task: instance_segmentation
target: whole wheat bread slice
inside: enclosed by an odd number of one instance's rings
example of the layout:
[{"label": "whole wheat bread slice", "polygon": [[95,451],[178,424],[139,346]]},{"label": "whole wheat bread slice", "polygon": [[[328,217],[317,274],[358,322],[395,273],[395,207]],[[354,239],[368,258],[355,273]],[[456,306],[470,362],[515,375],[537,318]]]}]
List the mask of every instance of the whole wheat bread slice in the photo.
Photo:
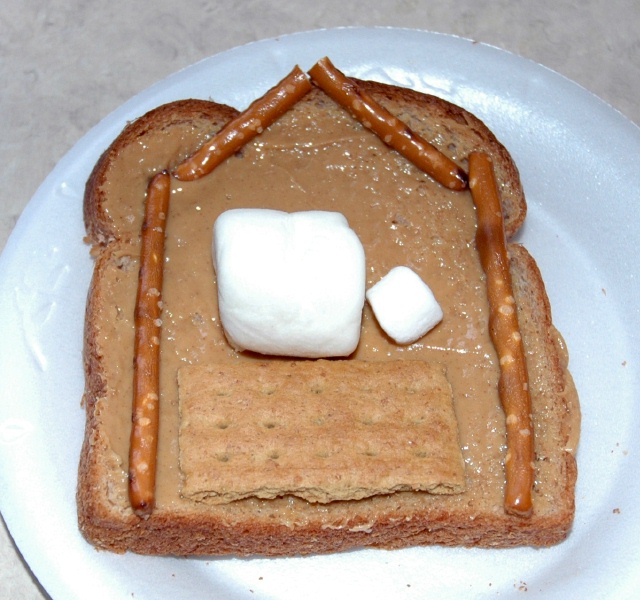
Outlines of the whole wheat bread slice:
[{"label": "whole wheat bread slice", "polygon": [[[207,239],[192,243],[192,231],[205,238],[218,212],[236,205],[264,203],[278,208],[284,181],[304,188],[297,209],[324,208],[343,211],[354,221],[362,220],[361,238],[368,255],[379,256],[377,245],[385,235],[418,270],[427,262],[426,276],[438,266],[452,295],[439,298],[445,314],[457,315],[471,338],[487,316],[481,300],[485,286],[481,274],[468,277],[465,265],[447,241],[457,235],[466,260],[474,263],[473,214],[469,193],[446,192],[442,209],[453,215],[464,204],[465,215],[441,236],[437,229],[441,208],[434,204],[434,182],[383,146],[319,90],[314,90],[251,146],[216,169],[206,189],[174,193],[167,232],[169,256],[165,273],[165,321],[162,344],[165,385],[161,402],[160,467],[158,504],[149,518],[139,518],[130,508],[126,494],[128,426],[130,422],[133,315],[139,258],[139,236],[146,183],[153,172],[176,165],[237,112],[213,102],[186,99],[160,107],[130,123],[102,156],[87,183],[84,207],[87,232],[96,261],[87,303],[85,337],[86,431],[80,462],[77,498],[80,529],[94,546],[119,552],[184,555],[288,555],[333,552],[361,547],[395,548],[429,544],[490,547],[549,546],[566,538],[573,522],[577,471],[575,457],[580,417],[578,399],[568,368],[568,353],[552,322],[551,311],[540,272],[524,246],[510,244],[511,270],[529,371],[535,429],[536,477],[532,518],[509,517],[502,508],[504,437],[495,383],[497,368],[491,353],[477,357],[479,390],[467,392],[455,375],[465,367],[456,361],[475,352],[476,341],[448,341],[446,321],[413,349],[398,349],[377,329],[366,307],[364,321],[367,331],[357,352],[347,360],[416,359],[443,364],[454,381],[453,400],[460,430],[460,444],[466,470],[466,489],[445,496],[421,491],[396,491],[359,499],[317,503],[290,495],[269,499],[251,497],[216,505],[182,496],[183,475],[180,470],[178,372],[180,365],[261,360],[265,357],[239,356],[225,344],[216,313],[215,284]],[[399,87],[370,82],[359,82],[372,96],[466,169],[469,151],[483,149],[493,157],[500,186],[507,233],[512,238],[525,219],[526,205],[517,170],[507,151],[475,116],[441,99]],[[336,155],[349,178],[340,181],[340,190],[314,194],[308,182],[335,171]],[[302,167],[284,172],[292,155],[301,152],[319,162],[305,180]],[[372,282],[390,265],[381,259],[368,265]],[[474,394],[488,402],[489,414],[473,414]],[[346,188],[353,179],[359,180],[366,207]],[[443,244],[452,258],[450,265],[435,256]],[[401,192],[387,202],[389,179]],[[131,154],[135,168],[124,170],[122,157]],[[467,310],[465,294],[475,297],[478,308]],[[275,166],[264,167],[257,157],[267,153]],[[257,173],[251,177],[240,161],[250,161]],[[297,372],[305,372],[305,361],[295,361]]]}]

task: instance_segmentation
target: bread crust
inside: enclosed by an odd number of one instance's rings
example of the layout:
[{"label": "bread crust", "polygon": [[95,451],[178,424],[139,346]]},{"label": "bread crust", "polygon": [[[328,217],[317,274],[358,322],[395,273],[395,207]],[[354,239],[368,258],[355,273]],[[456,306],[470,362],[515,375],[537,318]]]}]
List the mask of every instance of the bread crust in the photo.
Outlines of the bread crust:
[{"label": "bread crust", "polygon": [[[319,512],[307,512],[302,501],[294,501],[299,510],[296,523],[271,518],[270,501],[250,501],[245,509],[232,512],[205,510],[161,509],[144,518],[136,517],[123,499],[113,499],[109,493],[115,458],[101,426],[99,402],[110,382],[105,381],[97,313],[103,309],[104,288],[112,281],[105,272],[119,269],[124,279],[136,281],[135,261],[130,258],[138,241],[135,234],[119,237],[107,207],[105,188],[115,156],[147,134],[185,122],[214,131],[238,113],[233,108],[208,101],[184,100],[160,106],[127,125],[98,161],[87,182],[84,201],[84,217],[88,237],[97,256],[86,308],[84,346],[86,430],[80,459],[77,498],[79,525],[84,537],[97,547],[117,552],[131,551],[151,555],[247,555],[284,556],[343,551],[360,547],[398,548],[421,545],[484,547],[547,546],[561,542],[570,532],[574,514],[574,491],[577,475],[575,452],[579,428],[579,407],[563,343],[553,324],[549,302],[538,266],[524,247],[513,243],[509,247],[514,288],[525,346],[545,347],[545,368],[533,367],[532,380],[544,393],[533,397],[536,428],[555,422],[553,433],[535,431],[550,447],[539,449],[538,461],[553,461],[554,474],[558,477],[549,509],[526,520],[492,511],[454,510],[429,498],[422,499],[411,493],[397,493],[391,497],[337,504],[332,522],[319,517]],[[373,96],[410,125],[419,121],[423,132],[431,120],[487,151],[498,166],[507,236],[514,236],[526,217],[526,204],[517,169],[506,149],[477,117],[441,99],[396,86],[370,82],[359,82]],[[314,89],[312,101],[324,101]],[[458,160],[466,167],[464,156]]]},{"label": "bread crust", "polygon": [[[438,129],[443,128],[451,136],[455,138],[457,131],[474,145],[491,156],[497,171],[497,178],[501,184],[501,196],[505,233],[508,239],[512,239],[524,223],[527,211],[527,207],[518,169],[507,150],[498,140],[492,131],[477,117],[461,107],[435,96],[423,93],[407,88],[370,81],[356,80],[362,88],[399,118],[424,136],[446,154],[450,154],[450,150],[437,142],[440,136],[446,137]],[[467,155],[458,158],[457,162],[467,171],[468,167]],[[429,115],[429,119],[420,119],[419,116],[423,111]],[[419,111],[414,110],[416,106],[420,107]]]},{"label": "bread crust", "polygon": [[[108,173],[113,161],[123,149],[143,138],[149,131],[167,129],[185,123],[207,123],[207,127],[213,133],[238,114],[237,110],[229,106],[213,102],[195,99],[188,99],[168,103],[150,111],[128,124],[109,147],[102,154],[93,169],[86,183],[83,207],[83,215],[85,227],[90,243],[102,246],[117,239],[112,219],[105,207],[105,187],[108,177]],[[176,165],[165,165],[168,169]]]}]

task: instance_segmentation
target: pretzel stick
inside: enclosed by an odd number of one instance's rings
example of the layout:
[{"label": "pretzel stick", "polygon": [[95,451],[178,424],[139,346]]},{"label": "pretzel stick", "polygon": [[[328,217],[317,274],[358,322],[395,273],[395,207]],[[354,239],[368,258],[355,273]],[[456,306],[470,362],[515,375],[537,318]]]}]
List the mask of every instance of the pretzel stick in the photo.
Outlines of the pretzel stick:
[{"label": "pretzel stick", "polygon": [[486,274],[488,299],[490,310],[489,323],[490,333],[499,358],[500,369],[499,394],[506,417],[507,451],[505,462],[506,482],[504,505],[507,513],[525,517],[532,514],[532,490],[534,479],[534,461],[532,412],[526,361],[518,321],[509,265],[501,206],[491,159],[486,153],[474,152],[469,156],[469,184],[477,213],[478,227],[476,235],[476,242],[482,266]]},{"label": "pretzel stick", "polygon": [[161,298],[163,275],[165,229],[170,197],[170,175],[164,171],[153,177],[148,186],[144,220],[141,231],[141,252],[138,287],[135,312],[134,370],[132,421],[129,456],[129,497],[132,508],[139,516],[148,515],[153,510],[155,493],[156,458],[159,422],[159,370],[162,305]]},{"label": "pretzel stick", "polygon": [[317,62],[309,71],[312,80],[331,98],[346,109],[367,128],[377,134],[383,142],[397,151],[439,183],[452,190],[460,191],[467,188],[467,175],[458,165],[389,112],[358,86],[355,81],[347,77],[333,65],[326,56]]},{"label": "pretzel stick", "polygon": [[297,66],[286,77],[264,95],[256,100],[244,111],[228,123],[196,152],[175,168],[173,174],[178,180],[191,181],[209,174],[212,170],[271,124],[304,96],[311,88],[311,84],[306,74]]}]

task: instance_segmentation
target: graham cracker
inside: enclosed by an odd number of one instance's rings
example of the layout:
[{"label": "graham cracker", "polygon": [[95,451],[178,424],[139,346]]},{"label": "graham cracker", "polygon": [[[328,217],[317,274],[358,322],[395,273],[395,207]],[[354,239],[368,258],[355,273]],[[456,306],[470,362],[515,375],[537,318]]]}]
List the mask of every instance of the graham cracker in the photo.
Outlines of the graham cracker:
[{"label": "graham cracker", "polygon": [[451,389],[443,365],[418,361],[372,362],[346,360],[241,362],[182,367],[178,373],[180,416],[179,444],[183,497],[214,504],[226,503],[249,497],[270,499],[292,494],[313,502],[324,503],[340,500],[356,500],[375,495],[411,490],[439,494],[456,494],[465,488],[464,464],[458,440],[458,428],[453,406]]}]

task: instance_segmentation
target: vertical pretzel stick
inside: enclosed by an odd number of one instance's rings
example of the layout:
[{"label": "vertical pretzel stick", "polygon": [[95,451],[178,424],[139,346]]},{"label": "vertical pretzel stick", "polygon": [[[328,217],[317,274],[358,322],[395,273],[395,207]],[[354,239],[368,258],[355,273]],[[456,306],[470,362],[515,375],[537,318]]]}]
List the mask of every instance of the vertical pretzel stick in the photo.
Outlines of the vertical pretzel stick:
[{"label": "vertical pretzel stick", "polygon": [[309,71],[312,80],[331,98],[346,109],[366,127],[378,135],[383,142],[401,154],[443,186],[453,190],[460,191],[467,188],[467,174],[449,158],[394,116],[359,87],[355,81],[347,77],[333,65],[326,56],[317,62]]},{"label": "vertical pretzel stick", "polygon": [[499,360],[500,367],[499,394],[506,417],[507,451],[505,462],[506,482],[504,505],[507,513],[525,517],[532,514],[532,490],[534,479],[534,460],[532,411],[525,356],[517,317],[505,237],[502,210],[491,159],[486,153],[474,152],[469,156],[469,183],[477,214],[478,226],[476,236],[476,242],[482,266],[486,274],[487,290],[490,310],[489,323],[490,332]]},{"label": "vertical pretzel stick", "polygon": [[139,516],[147,515],[153,510],[155,495],[156,461],[159,420],[159,371],[162,304],[161,295],[163,276],[165,229],[170,197],[170,175],[164,171],[153,177],[148,186],[144,219],[141,231],[141,250],[139,276],[135,312],[134,369],[132,421],[129,456],[129,497],[132,508]]},{"label": "vertical pretzel stick", "polygon": [[312,88],[308,77],[297,65],[286,77],[264,95],[253,102],[246,110],[226,124],[223,128],[191,156],[175,168],[173,174],[178,180],[191,181],[209,174],[212,170],[271,124],[302,98]]}]

